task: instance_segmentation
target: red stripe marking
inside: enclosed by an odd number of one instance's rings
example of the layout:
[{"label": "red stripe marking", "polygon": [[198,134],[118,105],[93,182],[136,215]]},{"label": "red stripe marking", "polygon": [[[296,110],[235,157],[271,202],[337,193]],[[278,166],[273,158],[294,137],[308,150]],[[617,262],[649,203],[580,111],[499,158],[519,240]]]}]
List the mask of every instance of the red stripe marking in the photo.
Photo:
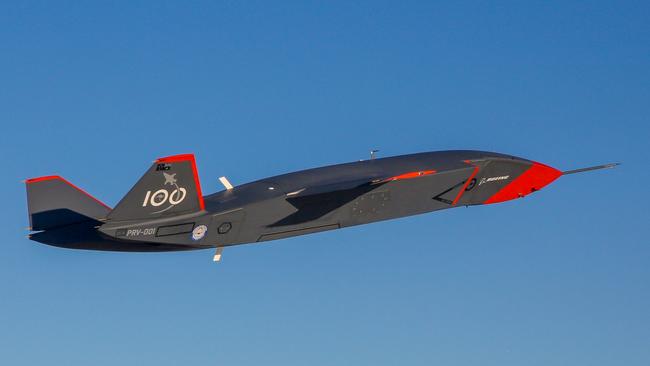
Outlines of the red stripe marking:
[{"label": "red stripe marking", "polygon": [[45,176],[34,178],[27,179],[25,182],[27,184],[31,184],[44,181],[53,180],[60,180],[75,189],[92,199],[103,206],[110,210],[112,208],[107,205],[84,190],[73,184],[67,180],[60,176],[56,175],[51,175],[49,176]]},{"label": "red stripe marking", "polygon": [[195,183],[199,202],[200,209],[203,210],[201,211],[205,210],[205,206],[204,199],[202,194],[201,185],[199,179],[197,167],[193,155],[192,158],[192,169]]},{"label": "red stripe marking", "polygon": [[186,161],[190,162],[197,192],[199,202],[200,210],[205,210],[205,205],[200,183],[196,164],[194,154],[180,154],[172,156],[160,158],[156,160],[156,163],[167,163],[182,162]]},{"label": "red stripe marking", "polygon": [[400,175],[385,179],[384,181],[392,181],[406,179],[410,179],[419,177],[436,173],[436,171],[434,170],[426,170],[424,171],[420,171],[405,173]]},{"label": "red stripe marking", "polygon": [[180,155],[176,155],[160,158],[157,159],[156,162],[161,163],[181,162],[182,161],[194,161],[195,159],[193,154],[178,154]]},{"label": "red stripe marking", "polygon": [[[479,170],[478,166],[474,166],[474,170],[470,176],[466,181],[462,188],[452,203],[452,205],[456,205],[464,193],[467,187],[470,183],[473,178],[475,177]],[[464,161],[468,164],[472,164],[468,161]]]},{"label": "red stripe marking", "polygon": [[26,179],[25,182],[26,184],[32,183],[49,180],[58,179],[63,179],[63,178],[57,175],[52,175],[48,176],[44,176],[35,178]]}]

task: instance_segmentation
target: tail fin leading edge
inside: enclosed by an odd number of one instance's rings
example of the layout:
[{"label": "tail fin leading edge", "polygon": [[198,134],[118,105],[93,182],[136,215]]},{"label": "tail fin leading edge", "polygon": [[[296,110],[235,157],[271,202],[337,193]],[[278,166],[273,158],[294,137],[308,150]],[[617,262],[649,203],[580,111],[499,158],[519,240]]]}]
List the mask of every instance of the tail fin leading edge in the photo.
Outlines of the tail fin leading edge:
[{"label": "tail fin leading edge", "polygon": [[108,219],[117,221],[147,219],[153,219],[169,215],[188,213],[204,210],[205,207],[197,171],[194,154],[183,154],[157,159],[126,195],[108,215]]}]

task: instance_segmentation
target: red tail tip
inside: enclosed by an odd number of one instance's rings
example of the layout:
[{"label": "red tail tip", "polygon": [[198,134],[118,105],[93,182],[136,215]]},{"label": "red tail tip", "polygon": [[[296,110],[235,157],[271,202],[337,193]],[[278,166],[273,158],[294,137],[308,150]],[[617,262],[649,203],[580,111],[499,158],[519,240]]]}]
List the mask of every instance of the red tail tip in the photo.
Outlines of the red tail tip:
[{"label": "red tail tip", "polygon": [[195,160],[194,154],[189,153],[191,154],[182,154],[165,157],[159,158],[155,161],[158,163],[167,163],[183,161],[191,161]]},{"label": "red tail tip", "polygon": [[52,180],[57,179],[66,181],[60,176],[56,175],[51,175],[49,176],[44,176],[33,178],[26,179],[24,182],[28,184],[30,183],[34,183],[42,181]]}]

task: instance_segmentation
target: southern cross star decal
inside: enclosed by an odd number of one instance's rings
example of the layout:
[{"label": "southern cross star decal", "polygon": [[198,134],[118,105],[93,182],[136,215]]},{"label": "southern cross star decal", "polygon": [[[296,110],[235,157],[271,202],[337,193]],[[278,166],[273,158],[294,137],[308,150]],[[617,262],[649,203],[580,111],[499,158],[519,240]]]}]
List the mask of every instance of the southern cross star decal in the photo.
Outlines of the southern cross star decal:
[{"label": "southern cross star decal", "polygon": [[176,173],[172,174],[164,173],[163,171],[164,179],[165,177],[165,181],[164,185],[170,184],[171,185],[175,185],[177,181],[175,177]]}]

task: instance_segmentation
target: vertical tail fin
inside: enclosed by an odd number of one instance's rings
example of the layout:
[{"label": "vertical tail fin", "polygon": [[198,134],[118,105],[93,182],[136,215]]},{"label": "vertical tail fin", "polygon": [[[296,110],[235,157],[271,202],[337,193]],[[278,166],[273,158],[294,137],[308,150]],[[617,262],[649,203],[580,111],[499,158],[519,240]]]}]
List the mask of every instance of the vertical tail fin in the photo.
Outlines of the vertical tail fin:
[{"label": "vertical tail fin", "polygon": [[141,178],[108,215],[108,219],[118,221],[126,220],[153,219],[169,215],[174,215],[204,210],[204,203],[197,171],[194,155],[190,154],[183,154],[157,159]]},{"label": "vertical tail fin", "polygon": [[46,230],[68,225],[89,221],[104,219],[112,209],[89,194],[59,176],[54,175],[25,180],[26,185],[30,225],[30,229],[35,231]]}]

